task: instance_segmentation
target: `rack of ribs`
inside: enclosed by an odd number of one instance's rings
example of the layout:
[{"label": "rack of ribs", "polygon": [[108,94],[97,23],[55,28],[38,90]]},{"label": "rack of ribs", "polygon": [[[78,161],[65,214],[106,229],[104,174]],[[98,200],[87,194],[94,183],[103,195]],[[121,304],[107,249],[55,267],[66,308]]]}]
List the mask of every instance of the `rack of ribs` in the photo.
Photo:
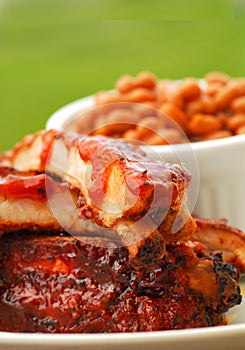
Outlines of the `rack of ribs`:
[{"label": "rack of ribs", "polygon": [[219,254],[210,258],[196,253],[192,246],[185,243],[168,244],[164,257],[148,266],[135,269],[130,262],[127,249],[107,239],[81,236],[76,237],[61,233],[52,234],[47,231],[35,233],[22,232],[5,234],[1,240],[0,263],[0,330],[19,332],[82,333],[107,332],[130,332],[203,327],[225,324],[224,312],[241,301],[238,283],[238,274],[234,267],[223,263]]},{"label": "rack of ribs", "polygon": [[[211,221],[193,217],[189,212],[186,203],[187,193],[192,177],[183,165],[150,160],[134,145],[104,137],[89,137],[53,130],[48,130],[28,136],[10,151],[3,154],[0,160],[0,331],[65,333],[70,332],[129,332],[213,326],[226,323],[224,312],[241,302],[239,283],[239,274],[245,271],[245,240],[243,232],[229,227],[224,221]],[[232,254],[221,254],[232,248],[232,241],[236,246]],[[226,234],[221,244],[217,243],[222,232]],[[205,241],[206,232],[209,239]]]}]

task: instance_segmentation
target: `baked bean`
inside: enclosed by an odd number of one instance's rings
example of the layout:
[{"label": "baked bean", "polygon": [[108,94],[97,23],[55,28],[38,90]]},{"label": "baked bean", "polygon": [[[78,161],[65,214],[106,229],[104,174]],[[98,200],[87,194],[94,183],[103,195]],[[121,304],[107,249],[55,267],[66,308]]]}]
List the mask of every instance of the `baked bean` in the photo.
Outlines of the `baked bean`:
[{"label": "baked bean", "polygon": [[229,129],[234,132],[242,126],[245,125],[245,114],[239,113],[240,114],[235,114],[231,116],[226,119],[226,125],[228,128]]},{"label": "baked bean", "polygon": [[142,103],[148,101],[154,101],[156,98],[156,94],[152,91],[148,90],[144,88],[138,88],[124,94],[112,93],[108,94],[104,93],[98,93],[95,98],[96,100],[96,104],[98,105],[102,105],[112,103],[128,102],[137,103]]},{"label": "baked bean", "polygon": [[234,112],[245,112],[245,96],[241,96],[236,98],[231,102],[231,108],[233,111]]},{"label": "baked bean", "polygon": [[203,108],[202,112],[208,114],[216,114],[218,109],[216,104],[215,99],[210,98],[210,97],[205,94],[203,94],[202,99],[202,104]]},{"label": "baked bean", "polygon": [[229,81],[229,85],[233,87],[237,92],[237,96],[240,96],[245,95],[245,78],[237,78]]},{"label": "baked bean", "polygon": [[204,76],[204,78],[207,82],[209,84],[213,84],[226,85],[230,78],[229,76],[221,72],[210,72]]},{"label": "baked bean", "polygon": [[105,125],[96,129],[92,132],[92,135],[99,135],[112,136],[117,137],[115,138],[121,137],[122,133],[131,128],[135,126],[133,125],[135,124],[123,123],[110,124],[109,123]]},{"label": "baked bean", "polygon": [[134,87],[134,80],[132,76],[128,75],[124,75],[116,82],[115,87],[119,92],[124,93],[131,91]]},{"label": "baked bean", "polygon": [[182,138],[180,132],[179,134],[178,130],[171,128],[167,128],[163,129],[160,129],[155,133],[152,135],[148,135],[148,137],[145,137],[144,140],[148,145],[152,145],[173,144],[180,143],[182,142]]},{"label": "baked bean", "polygon": [[152,90],[155,89],[157,82],[156,78],[152,73],[148,72],[142,72],[140,73],[139,73],[136,79],[137,83],[137,87],[144,87],[144,88]]},{"label": "baked bean", "polygon": [[219,131],[222,127],[222,122],[217,118],[213,115],[210,115],[199,113],[194,115],[193,116],[189,122],[188,125],[189,132],[194,136],[203,136],[208,134],[211,133]]},{"label": "baked bean", "polygon": [[203,111],[203,100],[202,98],[198,98],[200,99],[194,101],[190,101],[190,102],[186,104],[185,109],[186,112],[188,117],[191,117],[192,115]]},{"label": "baked bean", "polygon": [[105,115],[100,114],[97,118],[94,123],[94,129],[95,129],[92,134],[95,135],[100,135],[100,134],[104,135],[109,136],[113,134],[121,135],[123,133],[128,129],[133,127],[133,126],[139,122],[140,116],[130,110],[126,109],[122,109],[118,108],[119,109],[113,109]]},{"label": "baked bean", "polygon": [[169,102],[172,103],[178,107],[181,108],[183,107],[183,97],[181,94],[179,87],[176,83],[165,81],[160,81],[157,88],[158,96],[158,100],[160,105],[165,102]]},{"label": "baked bean", "polygon": [[245,125],[244,125],[240,127],[236,130],[236,133],[237,135],[241,134],[245,134]]},{"label": "baked bean", "polygon": [[100,92],[95,95],[95,102],[97,106],[113,103],[123,102],[127,102],[121,95],[117,93]]},{"label": "baked bean", "polygon": [[135,129],[129,129],[123,133],[122,138],[129,140],[135,140],[133,139],[139,140],[140,138],[137,133]]},{"label": "baked bean", "polygon": [[144,101],[139,103],[141,103],[141,104],[145,106],[152,107],[154,109],[156,109],[158,106],[156,102],[154,101]]},{"label": "baked bean", "polygon": [[220,84],[214,83],[212,84],[207,86],[205,90],[205,92],[208,96],[212,98],[216,96],[218,93],[220,89]]},{"label": "baked bean", "polygon": [[[164,138],[160,134],[165,132],[172,135],[170,138],[173,143],[183,142],[181,131],[173,131],[173,121],[186,133],[190,141],[202,141],[231,136],[240,133],[244,133],[245,105],[245,78],[232,78],[222,72],[211,72],[204,76],[201,82],[194,78],[186,78],[180,81],[157,79],[151,72],[141,72],[135,77],[128,75],[124,75],[115,83],[115,91],[97,93],[95,97],[95,105],[110,108],[99,113],[96,118],[92,117],[92,127],[97,128],[96,132],[115,137],[121,137],[140,140],[149,144],[165,144]],[[111,104],[123,102],[122,107],[118,106],[119,112],[111,112]],[[125,107],[127,101],[131,107]],[[122,109],[129,109],[125,114]],[[133,103],[136,108],[131,108]],[[117,129],[111,125],[117,125]]]},{"label": "baked bean", "polygon": [[154,75],[148,72],[142,72],[137,75],[136,79],[129,75],[125,75],[123,76],[116,82],[115,87],[119,92],[123,93],[127,93],[137,88],[145,88],[151,90],[155,89],[156,85],[156,79]]},{"label": "baked bean", "polygon": [[145,88],[137,88],[131,91],[126,94],[122,95],[123,100],[128,102],[137,103],[142,103],[146,101],[154,101],[156,98],[156,93],[153,91],[149,90]]},{"label": "baked bean", "polygon": [[180,91],[182,95],[185,100],[196,100],[201,94],[201,89],[196,79],[189,78],[184,80],[180,86]]},{"label": "baked bean", "polygon": [[212,133],[209,134],[201,138],[200,137],[200,141],[205,141],[218,139],[223,138],[229,137],[233,135],[231,131],[227,130],[222,130]]},{"label": "baked bean", "polygon": [[137,127],[134,129],[129,130],[122,135],[122,138],[129,139],[133,139],[138,140],[145,143],[148,143],[148,139],[149,141],[153,136],[155,133],[156,132],[148,128],[144,128],[142,127],[140,131]]},{"label": "baked bean", "polygon": [[172,119],[173,120],[180,126],[182,130],[186,131],[186,116],[184,112],[179,108],[175,105],[172,103],[168,102],[166,103],[165,103],[159,108],[161,112],[162,112]]},{"label": "baked bean", "polygon": [[136,124],[138,123],[140,119],[140,115],[130,110],[129,110],[117,108],[108,113],[108,114],[106,119],[108,123],[123,123]]},{"label": "baked bean", "polygon": [[215,101],[218,108],[223,110],[228,108],[233,99],[238,96],[238,93],[237,88],[231,85],[227,85],[227,86],[222,87],[218,92],[215,98]]},{"label": "baked bean", "polygon": [[141,119],[145,117],[152,116],[157,114],[158,110],[155,109],[152,104],[155,102],[149,101],[138,104],[133,104],[133,109],[132,111],[136,113],[140,118]]},{"label": "baked bean", "polygon": [[163,129],[159,129],[158,133],[162,138],[166,139],[166,141],[170,144],[175,144],[185,142],[185,141],[180,131],[181,130],[179,130],[175,128],[165,128]]},{"label": "baked bean", "polygon": [[217,109],[215,102],[208,96],[206,95],[202,95],[199,99],[192,101],[191,101],[185,105],[187,106],[185,107],[187,115],[190,117],[194,114],[199,113],[215,114]]},{"label": "baked bean", "polygon": [[164,127],[163,122],[160,121],[159,118],[154,117],[152,116],[148,116],[150,117],[143,118],[136,127],[136,131],[140,137],[144,137],[152,131],[152,132],[156,132],[156,130],[160,127],[158,126]]},{"label": "baked bean", "polygon": [[149,135],[148,137],[144,138],[144,142],[148,145],[167,145],[168,143],[165,138],[164,138],[157,134],[153,134],[155,135]]},{"label": "baked bean", "polygon": [[217,113],[216,116],[221,122],[223,126],[226,126],[227,120],[229,117],[230,119],[230,115],[228,115],[224,113],[220,112],[221,113]]}]

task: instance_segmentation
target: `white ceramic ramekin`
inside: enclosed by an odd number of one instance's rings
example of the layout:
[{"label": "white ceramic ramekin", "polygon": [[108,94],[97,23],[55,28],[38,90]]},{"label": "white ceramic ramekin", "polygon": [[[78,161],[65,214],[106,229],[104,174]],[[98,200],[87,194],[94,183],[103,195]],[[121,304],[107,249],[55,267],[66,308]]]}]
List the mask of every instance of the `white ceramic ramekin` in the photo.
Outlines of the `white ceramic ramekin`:
[{"label": "white ceramic ramekin", "polygon": [[[216,140],[202,142],[192,143],[191,146],[196,157],[199,171],[199,186],[194,187],[198,190],[197,199],[194,210],[197,215],[208,218],[226,218],[230,224],[239,228],[245,231],[245,135],[240,135],[227,138]],[[155,146],[157,152],[164,156],[164,159],[171,161],[177,161],[177,158],[173,156],[171,150],[165,149],[169,146]],[[192,172],[190,168],[192,164],[186,164],[187,168]],[[182,154],[180,149],[179,154]]]},{"label": "white ceramic ramekin", "polygon": [[[154,158],[160,157],[166,161],[173,162],[183,162],[187,168],[193,175],[193,182],[189,197],[191,198],[190,209],[194,211],[197,215],[207,218],[227,218],[230,224],[239,228],[245,231],[245,135],[240,135],[227,138],[215,140],[170,146],[159,146],[147,147],[146,151],[149,157]],[[85,98],[78,100],[61,108],[52,115],[47,122],[46,129],[56,128],[55,129],[65,130],[70,123],[75,114],[87,108],[94,106],[94,100],[93,95]]]}]

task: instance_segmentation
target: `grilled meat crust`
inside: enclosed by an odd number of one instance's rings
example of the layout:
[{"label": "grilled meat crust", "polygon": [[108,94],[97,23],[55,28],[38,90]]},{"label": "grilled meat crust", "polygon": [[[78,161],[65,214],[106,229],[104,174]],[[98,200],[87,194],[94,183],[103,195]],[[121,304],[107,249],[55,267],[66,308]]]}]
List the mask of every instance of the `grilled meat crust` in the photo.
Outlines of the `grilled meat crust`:
[{"label": "grilled meat crust", "polygon": [[195,217],[195,219],[197,226],[197,230],[188,233],[182,237],[182,240],[185,241],[199,242],[203,244],[203,252],[206,254],[214,254],[218,253],[222,254],[223,260],[228,263],[236,266],[240,273],[245,273],[245,236],[243,232],[235,227],[229,226],[226,219],[206,219]]},{"label": "grilled meat crust", "polygon": [[[192,177],[182,165],[172,165],[149,160],[131,145],[103,137],[83,137],[50,129],[28,136],[11,151],[0,156],[0,331],[60,333],[134,332],[214,326],[226,323],[225,312],[242,301],[238,283],[239,272],[230,262],[243,270],[245,241],[242,233],[229,227],[222,221],[208,221],[192,218],[186,206],[186,194]],[[224,249],[224,262],[221,254]]]},{"label": "grilled meat crust", "polygon": [[11,233],[2,236],[0,247],[0,330],[19,332],[81,333],[110,332],[136,332],[211,326],[225,324],[224,312],[241,301],[240,290],[238,284],[238,274],[235,268],[222,262],[220,255],[209,257],[197,255],[194,248],[186,243],[167,244],[165,256],[151,265],[136,269],[131,265],[127,249],[110,240],[79,236],[71,237],[64,233],[50,234],[46,231],[33,234],[25,232]]},{"label": "grilled meat crust", "polygon": [[[139,258],[147,245],[153,248],[148,261],[159,259],[165,254],[165,243],[177,240],[184,235],[186,230],[194,232],[196,225],[185,204],[186,192],[189,187],[191,176],[184,166],[177,164],[166,164],[162,162],[149,160],[141,152],[136,152],[134,146],[118,141],[103,137],[85,137],[53,130],[39,132],[26,137],[9,152],[2,155],[0,161],[0,234],[12,230],[25,229],[36,230],[45,228],[53,230],[58,229],[80,234],[85,231],[93,233],[98,232],[98,236],[113,237],[127,247],[131,257],[135,260],[135,267],[143,263]],[[158,228],[164,220],[164,225]],[[164,230],[165,225],[169,230]]]}]

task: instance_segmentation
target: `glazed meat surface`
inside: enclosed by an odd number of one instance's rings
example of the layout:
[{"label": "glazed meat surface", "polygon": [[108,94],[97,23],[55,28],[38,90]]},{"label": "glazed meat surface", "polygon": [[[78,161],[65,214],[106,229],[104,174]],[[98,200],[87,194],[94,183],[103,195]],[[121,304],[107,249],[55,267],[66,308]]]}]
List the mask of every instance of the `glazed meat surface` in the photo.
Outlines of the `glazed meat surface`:
[{"label": "glazed meat surface", "polygon": [[142,264],[140,257],[146,245],[151,247],[151,253],[148,257],[148,261],[161,258],[165,250],[165,244],[177,240],[184,235],[195,230],[196,225],[186,206],[186,193],[190,184],[191,176],[184,166],[177,164],[169,164],[159,161],[153,161],[148,159],[131,145],[103,137],[84,137],[72,134],[51,130],[36,133],[27,137],[9,152],[4,154],[0,157],[0,233],[21,229],[29,229],[35,231],[39,229],[59,229],[79,234],[85,231],[95,233],[100,236],[110,237],[114,236],[114,240],[120,240],[122,245],[126,246],[136,265]]},{"label": "glazed meat surface", "polygon": [[241,272],[239,273],[245,273],[245,236],[243,232],[237,228],[229,226],[226,219],[206,219],[195,217],[197,229],[193,232],[188,233],[181,239],[185,241],[199,242],[203,244],[203,252],[206,254],[211,254],[222,253],[222,257],[225,262],[232,264]]},{"label": "glazed meat surface", "polygon": [[241,301],[240,289],[237,282],[238,274],[231,265],[223,263],[219,253],[212,258],[198,255],[194,247],[184,243],[167,245],[164,257],[151,265],[135,270],[130,263],[127,250],[108,240],[88,237],[72,237],[62,233],[53,235],[45,232],[33,234],[23,231],[18,233],[11,233],[2,235],[0,247],[0,330],[4,331],[27,332],[76,333],[149,331],[220,325],[226,323],[223,313]]},{"label": "glazed meat surface", "polygon": [[182,164],[168,164],[147,159],[135,146],[103,137],[83,137],[50,129],[27,137],[10,151],[0,156],[0,331],[61,333],[129,332],[150,331],[213,326],[226,323],[225,312],[241,302],[238,271],[245,272],[245,242],[243,233],[228,226],[222,221],[193,218],[186,207],[186,195],[192,177]]}]

